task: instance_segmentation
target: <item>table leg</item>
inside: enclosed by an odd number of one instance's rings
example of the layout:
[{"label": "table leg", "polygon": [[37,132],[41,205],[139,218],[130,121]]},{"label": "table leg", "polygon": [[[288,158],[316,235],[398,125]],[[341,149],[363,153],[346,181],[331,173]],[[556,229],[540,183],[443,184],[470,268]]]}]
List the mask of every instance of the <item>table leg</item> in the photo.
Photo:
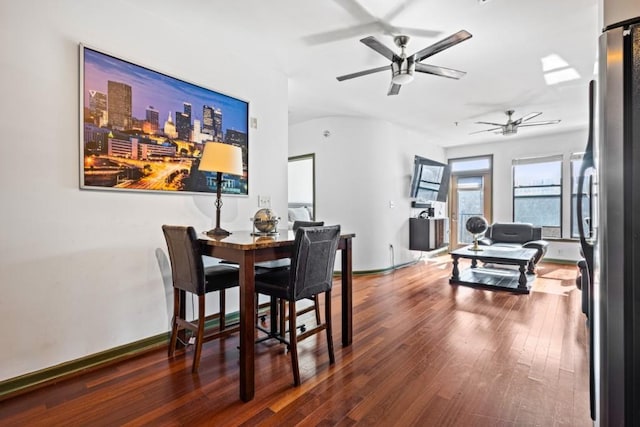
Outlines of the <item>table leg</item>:
[{"label": "table leg", "polygon": [[535,266],[533,260],[534,259],[530,260],[529,260],[527,268],[527,273],[530,274],[535,274]]},{"label": "table leg", "polygon": [[477,258],[472,258],[471,264],[471,268],[476,268],[477,266]]},{"label": "table leg", "polygon": [[452,255],[453,270],[452,271],[451,281],[459,281],[459,271],[458,264],[459,256],[455,255]]},{"label": "table leg", "polygon": [[344,247],[341,251],[341,267],[342,289],[341,293],[342,299],[342,343],[344,347],[349,346],[352,342],[352,239],[346,237]]},{"label": "table leg", "polygon": [[526,289],[527,287],[527,280],[525,272],[525,264],[521,263],[520,265],[519,263],[519,271],[520,273],[518,283],[519,281],[519,285],[518,288],[521,288]]},{"label": "table leg", "polygon": [[255,394],[255,323],[256,307],[254,270],[255,254],[253,251],[243,251],[243,258],[239,263],[240,315],[240,349],[239,353],[240,361],[240,399],[246,402],[252,400]]}]

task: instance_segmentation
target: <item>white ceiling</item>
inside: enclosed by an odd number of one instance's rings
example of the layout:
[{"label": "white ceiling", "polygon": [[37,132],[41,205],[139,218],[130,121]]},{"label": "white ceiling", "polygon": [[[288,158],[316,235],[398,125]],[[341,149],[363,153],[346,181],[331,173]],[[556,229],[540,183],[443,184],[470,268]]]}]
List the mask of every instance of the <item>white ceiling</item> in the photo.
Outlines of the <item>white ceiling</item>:
[{"label": "white ceiling", "polygon": [[[176,8],[172,13],[175,19],[183,9],[185,21],[213,30],[225,29],[224,43],[232,44],[238,53],[282,70],[289,78],[289,119],[290,125],[314,118],[338,115],[377,118],[405,126],[425,133],[432,142],[445,146],[484,142],[585,128],[587,117],[587,85],[593,74],[597,53],[597,0],[591,0],[397,0],[236,0],[193,0],[190,9]],[[437,37],[412,36],[406,51],[410,54],[462,29],[470,31],[472,38],[422,61],[426,63],[466,71],[468,75],[458,80],[417,73],[414,82],[402,87],[399,96],[386,96],[391,72],[383,72],[341,82],[336,81],[336,76],[389,64],[385,58],[358,41],[371,34],[397,52],[392,37],[384,32],[380,23],[388,25],[441,32]],[[504,136],[486,132],[474,135],[468,133],[489,128],[475,121],[506,122],[506,109],[516,109],[515,118],[531,112],[543,112],[536,120],[562,119],[558,125],[523,128],[514,136]],[[552,86],[545,85],[541,57],[556,53],[579,72],[581,79]]]}]

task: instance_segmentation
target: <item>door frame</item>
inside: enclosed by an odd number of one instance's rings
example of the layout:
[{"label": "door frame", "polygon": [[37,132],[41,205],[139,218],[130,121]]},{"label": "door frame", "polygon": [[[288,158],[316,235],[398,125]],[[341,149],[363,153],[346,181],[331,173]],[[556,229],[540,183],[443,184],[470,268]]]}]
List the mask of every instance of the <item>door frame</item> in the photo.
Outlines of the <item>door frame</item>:
[{"label": "door frame", "polygon": [[451,250],[460,246],[458,238],[458,220],[457,203],[458,199],[457,194],[457,184],[458,178],[463,177],[481,176],[483,179],[483,203],[484,215],[490,225],[493,217],[493,155],[482,155],[478,156],[473,156],[448,159],[448,163],[451,168],[452,162],[477,159],[489,159],[489,168],[457,172],[451,172],[451,177],[449,191],[449,196],[448,211],[450,214],[449,239]]},{"label": "door frame", "polygon": [[[301,161],[311,159],[312,169],[312,204],[313,208],[311,214],[311,219],[315,221],[317,208],[316,201],[316,176],[315,157],[315,153],[310,153],[306,154],[288,157],[288,163],[297,161]],[[287,195],[287,203],[289,207],[289,201]],[[287,182],[289,181],[289,177],[287,177]]]}]

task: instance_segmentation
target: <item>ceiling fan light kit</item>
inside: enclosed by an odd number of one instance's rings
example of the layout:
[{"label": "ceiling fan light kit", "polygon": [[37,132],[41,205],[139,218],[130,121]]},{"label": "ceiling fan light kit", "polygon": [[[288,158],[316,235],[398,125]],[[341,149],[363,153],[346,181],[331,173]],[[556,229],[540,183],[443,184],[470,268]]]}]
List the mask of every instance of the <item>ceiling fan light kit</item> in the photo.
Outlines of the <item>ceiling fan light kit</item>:
[{"label": "ceiling fan light kit", "polygon": [[392,83],[401,85],[409,83],[414,80],[415,63],[409,59],[405,58],[401,63],[395,62],[391,63],[392,73]]},{"label": "ceiling fan light kit", "polygon": [[[394,36],[394,42],[401,50],[399,55],[372,36],[361,39],[361,42],[391,61],[391,69],[392,73],[391,82],[387,95],[398,95],[401,85],[410,83],[414,78],[414,72],[418,72],[456,79],[460,78],[466,74],[465,72],[421,63],[420,61],[472,37],[467,31],[462,30],[413,54],[408,56],[405,50],[410,38],[405,35]],[[362,71],[337,77],[337,81],[341,81],[387,70],[387,66]]]}]

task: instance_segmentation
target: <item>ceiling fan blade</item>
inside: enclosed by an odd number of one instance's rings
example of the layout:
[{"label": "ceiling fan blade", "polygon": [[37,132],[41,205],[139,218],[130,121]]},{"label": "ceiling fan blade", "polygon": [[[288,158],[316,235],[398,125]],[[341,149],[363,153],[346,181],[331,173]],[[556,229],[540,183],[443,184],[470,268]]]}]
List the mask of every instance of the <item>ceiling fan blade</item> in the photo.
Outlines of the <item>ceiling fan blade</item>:
[{"label": "ceiling fan blade", "polygon": [[523,127],[534,126],[545,125],[556,124],[561,122],[561,120],[551,120],[547,121],[527,122],[519,125],[518,127]]},{"label": "ceiling fan blade", "polygon": [[530,113],[518,119],[513,121],[513,125],[518,126],[522,124],[522,123],[538,116],[543,113],[539,112],[533,112],[535,113]]},{"label": "ceiling fan blade", "polygon": [[495,128],[482,130],[469,133],[471,134],[469,135],[476,134],[486,132],[490,132],[498,130],[502,130],[502,127],[500,126]]},{"label": "ceiling fan blade", "polygon": [[415,70],[424,73],[431,74],[454,79],[459,79],[465,75],[466,75],[466,72],[442,67],[425,64],[419,63],[415,63]]},{"label": "ceiling fan blade", "polygon": [[396,84],[392,82],[389,88],[387,95],[398,95],[401,87],[401,85],[397,84]]},{"label": "ceiling fan blade", "polygon": [[377,21],[377,18],[370,13],[366,8],[362,6],[360,2],[356,0],[334,0],[334,2],[340,6],[358,21]]},{"label": "ceiling fan blade", "polygon": [[504,126],[504,124],[497,123],[491,122],[480,121],[478,122],[474,122],[477,124],[483,124],[495,126]]},{"label": "ceiling fan blade", "polygon": [[399,3],[382,18],[382,20],[386,22],[390,22],[392,21],[399,15],[409,6],[413,3],[416,3],[417,0],[406,0],[404,1]]},{"label": "ceiling fan blade", "polygon": [[376,39],[373,35],[360,40],[361,42],[377,52],[392,62],[400,58],[389,48]]},{"label": "ceiling fan blade", "polygon": [[443,34],[441,31],[421,29],[417,28],[403,27],[389,26],[384,28],[388,28],[390,34],[401,34],[418,37],[431,38],[437,37]]},{"label": "ceiling fan blade", "polygon": [[383,71],[391,69],[390,68],[390,66],[386,65],[388,66],[384,66],[376,68],[365,70],[358,72],[341,76],[335,78],[339,81],[341,81],[358,77],[374,73]]},{"label": "ceiling fan blade", "polygon": [[472,37],[472,35],[465,30],[461,30],[456,33],[437,42],[432,45],[425,48],[415,53],[415,61],[418,62],[441,51],[453,46]]},{"label": "ceiling fan blade", "polygon": [[309,35],[302,37],[303,42],[309,45],[315,45],[333,42],[360,36],[380,30],[380,25],[376,22],[370,22],[370,23],[358,25],[352,27],[319,33]]},{"label": "ceiling fan blade", "polygon": [[533,112],[526,115],[519,119],[520,121],[521,122],[525,122],[534,118],[542,114],[542,112]]}]

